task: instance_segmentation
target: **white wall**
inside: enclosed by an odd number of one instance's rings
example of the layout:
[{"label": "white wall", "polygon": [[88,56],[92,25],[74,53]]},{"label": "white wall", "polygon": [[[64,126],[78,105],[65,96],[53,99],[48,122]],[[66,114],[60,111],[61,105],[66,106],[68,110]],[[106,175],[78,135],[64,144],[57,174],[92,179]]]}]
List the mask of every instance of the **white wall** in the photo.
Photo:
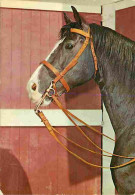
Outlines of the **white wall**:
[{"label": "white wall", "polygon": [[[76,3],[72,3],[74,2],[70,0],[68,1],[57,1],[53,2],[49,1],[35,1],[15,0],[1,0],[1,7],[14,8],[32,9],[45,10],[63,11],[71,11],[71,5],[74,5],[77,9],[79,12],[94,13],[101,13],[101,6],[96,4],[92,5],[90,3],[86,4],[79,4],[74,1]],[[85,1],[81,1],[79,2],[83,2]]]}]

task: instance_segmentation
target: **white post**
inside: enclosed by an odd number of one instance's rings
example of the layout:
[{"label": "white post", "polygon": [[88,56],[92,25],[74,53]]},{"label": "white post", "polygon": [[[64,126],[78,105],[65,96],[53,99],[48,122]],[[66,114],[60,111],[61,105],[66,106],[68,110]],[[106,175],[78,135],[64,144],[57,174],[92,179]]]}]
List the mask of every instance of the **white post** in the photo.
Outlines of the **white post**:
[{"label": "white post", "polygon": [[[115,30],[115,5],[113,4],[107,4],[109,5],[105,5],[101,8],[103,8],[102,18],[103,22],[103,26],[109,27],[110,28],[114,30]],[[111,171],[108,169],[103,169],[102,176],[102,194],[105,195],[115,195],[115,188],[112,179],[111,175]],[[103,106],[103,133],[114,139],[115,136],[114,131],[112,127],[111,123],[104,105]],[[103,150],[105,150],[109,152],[113,153],[114,145],[113,141],[106,139],[108,138],[103,137]],[[103,166],[108,167],[110,166],[111,158],[105,157],[103,157]]]}]

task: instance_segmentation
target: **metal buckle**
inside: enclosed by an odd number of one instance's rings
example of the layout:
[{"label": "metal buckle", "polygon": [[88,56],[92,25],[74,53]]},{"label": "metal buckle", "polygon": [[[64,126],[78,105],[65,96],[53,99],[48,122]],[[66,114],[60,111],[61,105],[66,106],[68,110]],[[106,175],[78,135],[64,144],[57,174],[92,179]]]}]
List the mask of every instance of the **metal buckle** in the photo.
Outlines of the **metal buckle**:
[{"label": "metal buckle", "polygon": [[54,81],[51,81],[51,83],[49,87],[46,91],[44,95],[42,96],[48,96],[50,99],[54,94],[55,96],[55,92],[56,93],[54,88],[53,87]]},{"label": "metal buckle", "polygon": [[40,101],[37,106],[36,106],[34,110],[37,115],[39,112],[39,108],[43,102],[46,96],[49,96],[47,97],[52,98],[52,96],[56,94],[56,92],[54,88],[53,87],[54,82],[52,79],[50,86],[49,87],[42,96]]}]

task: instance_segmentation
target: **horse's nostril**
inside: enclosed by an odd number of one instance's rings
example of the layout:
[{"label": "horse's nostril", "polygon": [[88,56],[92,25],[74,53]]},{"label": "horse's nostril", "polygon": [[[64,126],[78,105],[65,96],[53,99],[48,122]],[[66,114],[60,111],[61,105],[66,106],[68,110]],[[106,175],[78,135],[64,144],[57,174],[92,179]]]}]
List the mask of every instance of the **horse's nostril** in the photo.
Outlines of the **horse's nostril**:
[{"label": "horse's nostril", "polygon": [[34,83],[31,88],[32,88],[33,91],[35,91],[37,87],[38,86]]}]

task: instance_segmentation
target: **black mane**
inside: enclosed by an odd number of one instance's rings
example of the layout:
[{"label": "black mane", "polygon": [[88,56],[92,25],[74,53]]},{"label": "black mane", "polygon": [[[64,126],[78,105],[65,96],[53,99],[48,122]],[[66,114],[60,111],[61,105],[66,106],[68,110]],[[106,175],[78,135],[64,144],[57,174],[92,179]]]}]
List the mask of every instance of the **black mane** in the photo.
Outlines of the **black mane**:
[{"label": "black mane", "polygon": [[[110,64],[111,64],[111,71],[115,72],[117,77],[121,78],[121,82],[126,82],[127,86],[133,87],[135,80],[135,42],[131,40],[111,29],[106,27],[100,26],[96,24],[89,24],[90,27],[93,39],[95,51],[98,57],[99,55],[101,59],[97,62],[102,61],[104,68]],[[67,25],[65,25],[61,28],[60,33],[60,37],[61,39],[65,37],[69,38],[73,38],[74,35],[75,37],[75,34],[70,32],[70,29],[73,28],[82,29],[82,27],[76,22],[74,22]],[[100,66],[100,63],[98,63],[98,66]]]},{"label": "black mane", "polygon": [[74,37],[74,33],[71,33],[70,30],[72,28],[82,29],[82,28],[77,22],[73,22],[67,25],[64,25],[61,29],[59,35],[61,40],[62,39],[65,37],[70,38],[68,39],[72,38],[73,35]]},{"label": "black mane", "polygon": [[[113,30],[109,28],[101,26],[95,24],[91,24],[90,26],[93,37],[95,49],[96,53],[100,53],[100,57],[104,64],[104,66],[108,66],[106,65],[111,64],[111,70],[117,74],[121,79],[122,83],[123,82],[126,80],[131,81],[132,79],[132,85],[134,80],[135,82],[135,42],[129,39]],[[128,84],[131,85],[131,82]]]}]

